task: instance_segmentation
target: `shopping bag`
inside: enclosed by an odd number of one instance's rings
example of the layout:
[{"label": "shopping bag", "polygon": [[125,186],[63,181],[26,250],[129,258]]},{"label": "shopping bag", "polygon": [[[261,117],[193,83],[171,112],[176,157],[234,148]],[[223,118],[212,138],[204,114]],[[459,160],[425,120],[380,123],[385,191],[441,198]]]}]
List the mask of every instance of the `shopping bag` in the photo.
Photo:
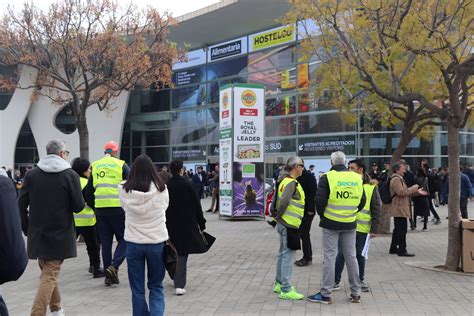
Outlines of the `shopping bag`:
[{"label": "shopping bag", "polygon": [[172,280],[174,279],[174,276],[178,268],[178,255],[177,251],[175,247],[171,242],[170,240],[169,240],[165,242],[164,247],[164,257],[165,267],[169,275]]}]

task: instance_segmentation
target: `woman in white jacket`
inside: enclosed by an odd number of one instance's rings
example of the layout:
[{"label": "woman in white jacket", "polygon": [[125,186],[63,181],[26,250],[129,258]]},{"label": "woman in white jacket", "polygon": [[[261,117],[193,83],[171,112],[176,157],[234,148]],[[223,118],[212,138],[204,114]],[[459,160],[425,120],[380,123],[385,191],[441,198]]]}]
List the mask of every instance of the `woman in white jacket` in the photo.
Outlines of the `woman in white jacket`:
[{"label": "woman in white jacket", "polygon": [[[132,293],[133,316],[152,315],[164,315],[164,307],[163,281],[165,273],[164,256],[163,251],[165,242],[168,238],[165,213],[169,203],[168,191],[166,186],[158,175],[150,158],[145,155],[140,155],[135,160],[131,168],[127,181],[119,185],[119,192],[121,203],[126,215],[124,240],[128,241],[126,255],[129,281]],[[145,262],[147,263],[149,298],[149,308],[145,298]]]}]

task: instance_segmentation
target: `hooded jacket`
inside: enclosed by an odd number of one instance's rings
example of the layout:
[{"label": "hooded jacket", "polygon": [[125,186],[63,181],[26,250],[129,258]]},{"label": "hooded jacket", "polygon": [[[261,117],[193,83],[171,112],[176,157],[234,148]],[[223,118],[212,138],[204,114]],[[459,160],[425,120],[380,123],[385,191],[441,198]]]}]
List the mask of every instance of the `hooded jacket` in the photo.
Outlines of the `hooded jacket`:
[{"label": "hooded jacket", "polygon": [[21,230],[20,220],[18,214],[18,207],[16,201],[16,190],[11,179],[6,176],[0,175],[0,262],[0,284],[10,281],[17,280],[23,273],[27,265],[28,261],[26,253],[25,245]]},{"label": "hooded jacket", "polygon": [[124,238],[126,241],[140,244],[154,244],[163,242],[169,239],[166,224],[166,212],[169,202],[169,197],[167,187],[164,191],[159,192],[154,183],[151,183],[149,191],[145,192],[137,191],[133,190],[127,193],[124,189],[123,183],[118,186],[121,205],[125,212],[125,229]]},{"label": "hooded jacket", "polygon": [[71,168],[68,162],[56,155],[48,155],[41,159],[37,166],[26,174],[18,202],[23,231],[27,237],[27,251],[30,259],[59,260],[76,257],[76,239],[73,214],[81,212],[85,206],[80,183],[79,176]]}]

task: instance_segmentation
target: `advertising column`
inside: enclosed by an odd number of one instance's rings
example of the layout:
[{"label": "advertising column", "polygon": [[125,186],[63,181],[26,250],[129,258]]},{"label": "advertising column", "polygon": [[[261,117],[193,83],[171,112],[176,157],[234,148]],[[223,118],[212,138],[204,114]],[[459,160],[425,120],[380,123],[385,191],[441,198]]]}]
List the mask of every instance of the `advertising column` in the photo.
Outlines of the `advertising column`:
[{"label": "advertising column", "polygon": [[219,96],[220,109],[219,107],[220,129],[219,152],[220,158],[219,183],[220,187],[219,194],[219,205],[220,215],[233,218],[260,217],[264,217],[264,154],[265,150],[264,133],[264,89],[263,85],[241,84],[233,84],[221,88]]},{"label": "advertising column", "polygon": [[240,84],[233,84],[233,172],[232,185],[233,197],[232,202],[233,206],[232,217],[264,217],[264,155],[265,151],[264,132],[264,108],[265,104],[264,89],[262,85]]}]

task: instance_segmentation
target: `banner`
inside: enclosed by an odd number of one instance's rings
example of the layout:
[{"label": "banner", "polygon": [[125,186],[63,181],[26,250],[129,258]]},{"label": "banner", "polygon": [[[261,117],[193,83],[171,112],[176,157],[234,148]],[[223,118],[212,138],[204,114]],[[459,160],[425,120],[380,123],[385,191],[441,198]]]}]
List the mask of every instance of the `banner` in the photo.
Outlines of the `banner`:
[{"label": "banner", "polygon": [[266,31],[254,34],[249,37],[250,51],[254,51],[262,49],[295,41],[296,39],[295,25],[285,26],[276,28]]},{"label": "banner", "polygon": [[225,89],[220,90],[219,97],[219,119],[220,117],[219,124],[220,135],[219,146],[219,160],[220,164],[219,173],[219,211],[221,215],[232,216],[232,115],[233,117],[232,108],[232,102],[231,98],[232,92],[232,87],[224,88]]},{"label": "banner", "polygon": [[233,162],[233,217],[256,216],[262,216],[264,211],[264,162],[252,163]]},{"label": "banner", "polygon": [[226,58],[239,55],[244,54],[248,52],[247,47],[247,37],[241,37],[241,38],[229,41],[212,46],[209,47],[208,52],[208,61],[211,62],[217,60]]},{"label": "banner", "polygon": [[234,111],[234,161],[241,162],[264,162],[264,111],[265,102],[264,93],[264,89],[257,85],[240,85],[234,85],[233,103]]}]

